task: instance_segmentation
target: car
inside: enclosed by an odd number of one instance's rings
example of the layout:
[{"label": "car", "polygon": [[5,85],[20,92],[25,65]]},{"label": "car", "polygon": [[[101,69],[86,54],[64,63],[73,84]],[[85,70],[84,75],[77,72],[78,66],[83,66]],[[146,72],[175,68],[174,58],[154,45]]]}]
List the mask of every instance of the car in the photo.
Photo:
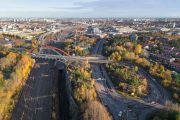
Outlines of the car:
[{"label": "car", "polygon": [[124,112],[120,111],[118,114],[119,117],[122,117],[122,113]]},{"label": "car", "polygon": [[155,101],[152,101],[151,104],[155,104]]},{"label": "car", "polygon": [[132,110],[130,109],[127,111],[132,112]]}]

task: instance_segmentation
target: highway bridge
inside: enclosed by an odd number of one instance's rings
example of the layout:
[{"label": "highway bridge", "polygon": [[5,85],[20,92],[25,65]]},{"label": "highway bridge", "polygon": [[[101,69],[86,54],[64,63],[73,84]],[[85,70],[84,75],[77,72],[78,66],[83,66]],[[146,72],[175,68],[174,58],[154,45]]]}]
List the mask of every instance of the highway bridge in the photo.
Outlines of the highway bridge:
[{"label": "highway bridge", "polygon": [[79,62],[88,61],[90,63],[110,63],[114,62],[112,60],[108,60],[106,57],[100,56],[91,56],[87,57],[83,56],[72,56],[67,53],[64,51],[58,48],[51,46],[41,46],[38,51],[39,51],[38,53],[34,53],[32,52],[36,49],[34,49],[30,51],[32,58],[39,59],[54,60],[58,60],[64,62]]},{"label": "highway bridge", "polygon": [[75,56],[65,56],[59,55],[45,54],[32,54],[32,57],[36,59],[40,59],[53,60],[58,60],[62,61],[61,60],[65,62],[69,61],[72,62],[79,62],[88,61],[90,63],[110,63],[114,62],[112,60],[108,60],[104,57],[89,57]]}]

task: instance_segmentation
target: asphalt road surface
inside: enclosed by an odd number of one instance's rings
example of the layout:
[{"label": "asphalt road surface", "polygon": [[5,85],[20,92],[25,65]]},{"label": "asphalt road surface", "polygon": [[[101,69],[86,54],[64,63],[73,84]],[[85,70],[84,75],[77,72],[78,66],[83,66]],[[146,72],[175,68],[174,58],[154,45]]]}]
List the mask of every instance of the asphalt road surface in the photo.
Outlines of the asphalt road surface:
[{"label": "asphalt road surface", "polygon": [[15,108],[12,113],[11,120],[51,120],[52,118],[53,106],[54,106],[53,102],[56,95],[54,91],[54,85],[55,81],[54,76],[54,71],[53,67],[54,63],[52,61],[48,61],[38,60],[37,59],[35,67],[32,69],[28,79],[25,85],[20,94],[20,96],[17,104]]},{"label": "asphalt road surface", "polygon": [[[102,103],[107,107],[109,111],[112,115],[115,120],[123,119],[128,120],[144,120],[147,114],[148,114],[154,110],[157,109],[163,109],[161,108],[165,107],[160,104],[152,104],[147,102],[142,99],[138,99],[128,98],[117,93],[114,87],[105,70],[103,67],[103,65],[97,64],[91,64],[92,72],[94,79],[96,80],[95,85],[96,90],[99,97]],[[98,41],[94,49],[93,54],[101,54],[103,46],[104,40],[99,40],[101,41]],[[118,116],[118,114],[121,110],[123,113],[122,117]],[[157,93],[158,95],[160,94],[158,93]],[[154,87],[156,87],[155,85]],[[132,107],[129,107],[130,106]]]}]

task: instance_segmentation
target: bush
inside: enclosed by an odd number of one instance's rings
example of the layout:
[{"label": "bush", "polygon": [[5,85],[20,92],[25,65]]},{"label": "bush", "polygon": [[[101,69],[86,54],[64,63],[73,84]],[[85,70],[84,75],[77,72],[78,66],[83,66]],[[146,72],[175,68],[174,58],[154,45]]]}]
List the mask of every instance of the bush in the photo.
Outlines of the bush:
[{"label": "bush", "polygon": [[[2,106],[0,108],[0,119],[7,120],[5,119],[9,119],[10,115],[9,115],[13,108],[15,104],[15,99],[17,99],[17,97],[18,93],[23,86],[25,81],[27,78],[31,68],[33,66],[34,62],[28,55],[16,55],[13,53],[8,54],[12,57],[15,56],[13,57],[19,56],[19,59],[16,64],[6,64],[7,66],[11,65],[12,69],[10,73],[9,71],[8,74],[10,74],[8,80],[3,80],[3,83],[1,87],[0,88],[0,104],[4,106]],[[2,83],[2,77],[4,74],[4,72],[2,76],[2,72],[0,74],[1,81],[0,82]],[[4,70],[8,69],[5,66]],[[12,61],[12,62],[17,60],[9,60]],[[7,58],[4,59],[9,59],[7,55]]]},{"label": "bush", "polygon": [[85,108],[83,116],[83,120],[112,120],[112,118],[109,114],[107,110],[100,102],[96,101],[90,101],[92,102],[88,102],[85,106]]}]

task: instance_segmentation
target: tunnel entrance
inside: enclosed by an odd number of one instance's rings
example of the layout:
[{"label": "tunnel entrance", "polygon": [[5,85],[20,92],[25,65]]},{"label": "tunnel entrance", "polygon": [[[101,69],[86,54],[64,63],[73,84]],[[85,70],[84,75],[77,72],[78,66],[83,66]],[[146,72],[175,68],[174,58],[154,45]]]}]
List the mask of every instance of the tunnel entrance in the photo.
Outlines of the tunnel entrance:
[{"label": "tunnel entrance", "polygon": [[59,116],[60,120],[69,120],[69,100],[67,91],[66,82],[66,73],[64,69],[60,70],[62,69],[58,70],[58,85],[59,101]]}]

